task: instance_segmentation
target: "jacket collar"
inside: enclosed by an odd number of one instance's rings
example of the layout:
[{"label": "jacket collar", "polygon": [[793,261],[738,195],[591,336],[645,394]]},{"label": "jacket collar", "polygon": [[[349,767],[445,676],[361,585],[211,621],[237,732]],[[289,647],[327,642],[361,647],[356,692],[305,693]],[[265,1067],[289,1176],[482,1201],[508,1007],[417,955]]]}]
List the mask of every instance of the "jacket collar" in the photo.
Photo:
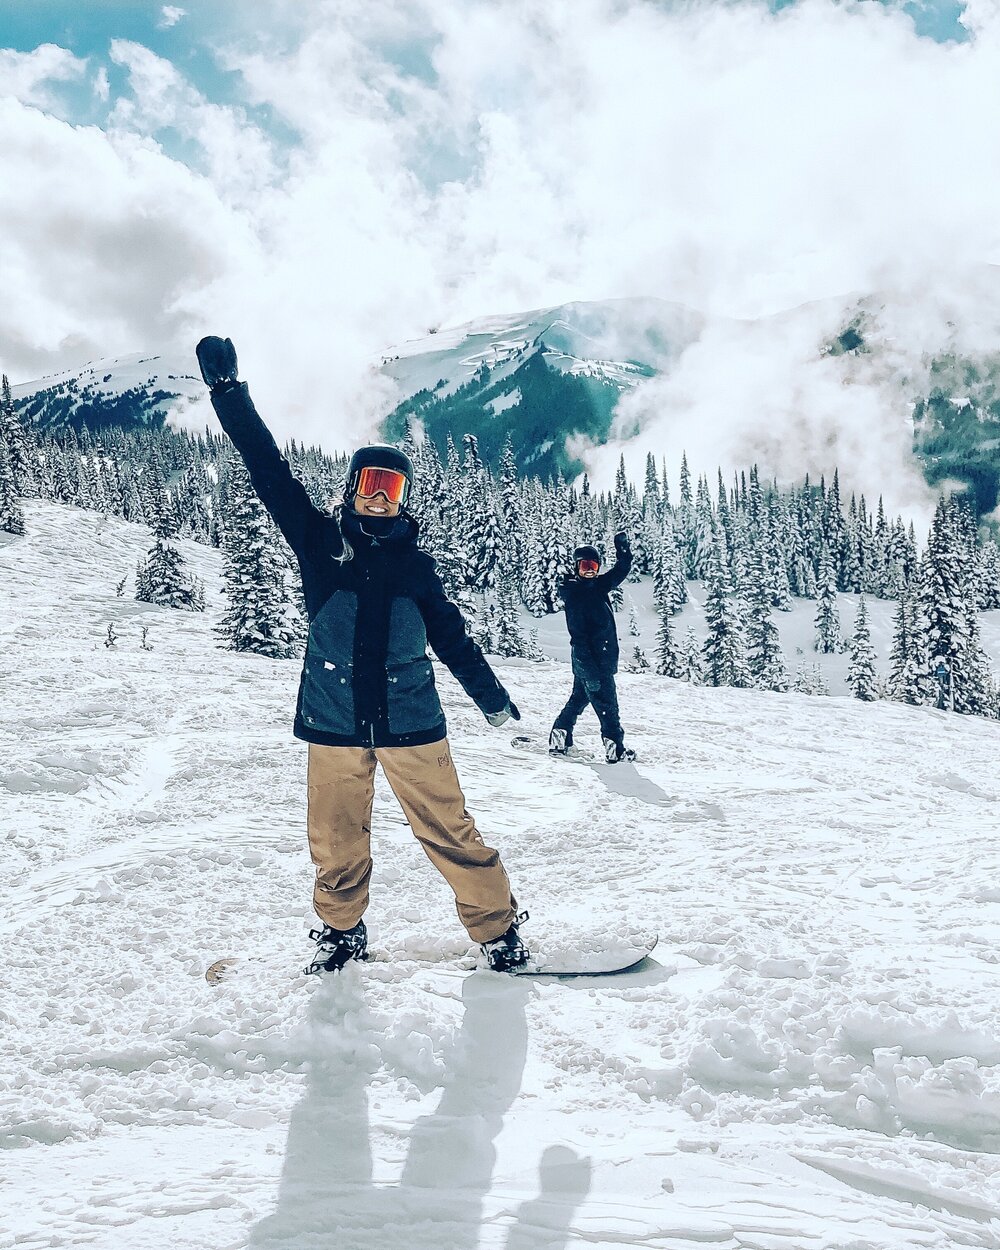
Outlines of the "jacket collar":
[{"label": "jacket collar", "polygon": [[365,545],[372,546],[386,544],[397,545],[415,541],[419,532],[419,527],[416,519],[406,513],[401,513],[395,517],[361,517],[350,508],[345,507],[341,516],[341,523],[352,545]]}]

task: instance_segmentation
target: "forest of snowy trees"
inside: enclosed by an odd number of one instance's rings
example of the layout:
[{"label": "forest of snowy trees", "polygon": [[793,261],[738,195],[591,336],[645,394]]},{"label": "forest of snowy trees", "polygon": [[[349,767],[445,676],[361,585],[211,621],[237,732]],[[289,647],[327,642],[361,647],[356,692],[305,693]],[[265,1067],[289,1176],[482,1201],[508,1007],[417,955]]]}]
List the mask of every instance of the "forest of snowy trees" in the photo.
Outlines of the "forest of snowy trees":
[{"label": "forest of snowy trees", "polygon": [[[496,466],[482,458],[473,435],[439,449],[410,431],[402,444],[415,462],[418,483],[410,505],[421,524],[421,544],[433,554],[449,593],[463,605],[478,641],[494,655],[537,656],[537,640],[523,629],[523,609],[536,618],[560,609],[558,589],[574,547],[587,540],[610,553],[615,530],[629,531],[635,556],[631,580],[650,578],[659,625],[654,656],[635,648],[633,668],[704,684],[826,693],[817,671],[789,673],[773,617],[799,599],[814,600],[816,652],[850,651],[849,687],[863,701],[884,697],[992,717],[1000,715],[997,685],[980,642],[980,611],[1000,607],[1000,551],[959,496],[940,499],[926,543],[921,549],[912,525],[887,517],[880,498],[872,510],[864,497],[842,500],[839,476],[782,489],[751,468],[731,480],[692,478],[684,458],[675,491],[650,453],[641,486],[629,480],[622,461],[612,491],[594,494],[585,477],[579,486],[519,473],[509,435]],[[250,487],[239,457],[222,433],[191,434],[151,426],[43,433],[17,412],[5,377],[0,402],[0,531],[23,533],[22,498],[40,497],[110,514],[151,528],[150,552],[136,571],[135,597],[190,610],[204,610],[204,588],[186,572],[174,539],[180,536],[223,549],[227,609],[217,629],[225,646],[281,658],[300,654],[304,633],[301,593],[293,560]],[[284,453],[318,506],[328,506],[342,490],[347,459],[290,442]],[[889,673],[881,679],[876,672],[865,599],[896,601]],[[703,581],[707,637],[700,643],[690,629],[678,640],[670,620],[685,603],[691,580]],[[843,637],[836,593],[862,595],[851,638]]]}]

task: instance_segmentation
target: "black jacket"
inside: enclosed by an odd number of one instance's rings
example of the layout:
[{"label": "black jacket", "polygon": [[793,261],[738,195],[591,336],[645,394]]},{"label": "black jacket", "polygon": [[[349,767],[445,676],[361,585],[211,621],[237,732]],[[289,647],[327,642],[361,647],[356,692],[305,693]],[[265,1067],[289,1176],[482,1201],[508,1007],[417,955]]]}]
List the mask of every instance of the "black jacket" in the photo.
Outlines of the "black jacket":
[{"label": "black jacket", "polygon": [[614,568],[591,579],[572,575],[564,579],[559,592],[564,602],[567,626],[570,636],[573,673],[587,684],[599,682],[606,676],[618,672],[619,646],[615,618],[608,598],[610,591],[622,583],[631,569],[632,559],[630,550],[626,544],[619,552]]},{"label": "black jacket", "polygon": [[485,715],[504,709],[509,697],[466,630],[461,611],[447,598],[431,557],[416,546],[418,523],[405,513],[395,518],[361,518],[345,506],[338,518],[315,507],[255,410],[245,383],[230,383],[212,393],[212,401],[222,426],[243,457],[257,493],[298,559],[310,626],[294,724],[294,734],[305,741],[327,745],[380,747],[422,745],[445,737],[446,725],[426,650],[428,643]]}]

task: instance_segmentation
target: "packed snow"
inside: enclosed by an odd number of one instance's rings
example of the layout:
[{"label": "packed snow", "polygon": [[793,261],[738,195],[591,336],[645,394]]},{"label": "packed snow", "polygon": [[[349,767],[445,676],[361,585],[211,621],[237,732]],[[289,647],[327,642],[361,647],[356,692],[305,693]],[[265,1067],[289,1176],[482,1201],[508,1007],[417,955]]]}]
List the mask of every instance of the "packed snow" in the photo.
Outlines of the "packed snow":
[{"label": "packed snow", "polygon": [[[520,725],[491,729],[445,671],[440,678],[454,756],[479,828],[502,852],[536,947],[651,930],[660,934],[655,954],[626,975],[575,980],[502,976],[482,969],[437,878],[380,780],[373,823],[376,869],[369,923],[376,959],[329,978],[305,978],[311,873],[305,842],[305,747],[289,734],[299,667],[218,649],[219,552],[180,544],[209,591],[203,616],[144,605],[114,592],[150,542],[148,530],[68,507],[25,500],[27,536],[0,538],[4,696],[0,706],[0,915],[5,971],[0,987],[0,1248],[23,1248],[440,1250],[644,1247],[654,1250],[880,1250],[1000,1246],[1000,882],[996,846],[998,723],[883,702],[697,688],[647,674],[621,674],[619,699],[636,766],[557,761],[512,746],[513,732],[543,737],[570,684],[558,616],[541,624],[545,662],[495,661],[524,716]],[[807,604],[781,621],[807,647]],[[643,584],[627,586],[652,649]],[[238,961],[218,985],[203,975],[220,958]],[[597,746],[597,722],[583,719],[580,744]],[[876,646],[891,608],[873,603]],[[624,656],[630,652],[626,610],[618,616]]]}]

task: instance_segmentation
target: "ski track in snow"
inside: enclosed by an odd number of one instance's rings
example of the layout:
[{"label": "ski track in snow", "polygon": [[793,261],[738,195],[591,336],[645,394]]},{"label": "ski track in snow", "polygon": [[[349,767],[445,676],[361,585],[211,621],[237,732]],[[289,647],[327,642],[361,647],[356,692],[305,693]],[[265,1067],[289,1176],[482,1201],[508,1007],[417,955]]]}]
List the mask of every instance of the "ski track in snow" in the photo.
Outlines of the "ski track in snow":
[{"label": "ski track in snow", "polygon": [[[305,748],[289,736],[299,666],[226,653],[214,646],[218,552],[183,544],[210,589],[210,612],[198,617],[116,598],[114,588],[148,544],[147,531],[70,508],[27,500],[27,538],[0,542],[5,678],[0,718],[0,858],[5,974],[0,985],[0,1247],[386,1249],[645,1247],[738,1250],[892,1250],[896,1247],[1000,1247],[1000,893],[996,846],[998,724],[887,704],[692,688],[662,679],[622,674],[619,694],[637,766],[554,764],[488,727],[446,672],[439,677],[458,771],[483,834],[502,849],[534,946],[570,944],[591,929],[660,932],[656,954],[628,975],[575,982],[502,978],[478,969],[447,892],[411,836],[380,774],[373,825],[376,867],[369,921],[377,960],[321,982],[303,977],[312,872],[305,846]],[[566,665],[496,662],[523,713],[518,732],[543,735],[570,687]],[[225,955],[244,956],[237,973],[215,988],[203,980],[207,965]],[[580,742],[597,747],[597,723],[583,719]],[[102,645],[109,620],[121,637],[113,652]],[[149,625],[150,652],[139,649],[140,623]]]}]

